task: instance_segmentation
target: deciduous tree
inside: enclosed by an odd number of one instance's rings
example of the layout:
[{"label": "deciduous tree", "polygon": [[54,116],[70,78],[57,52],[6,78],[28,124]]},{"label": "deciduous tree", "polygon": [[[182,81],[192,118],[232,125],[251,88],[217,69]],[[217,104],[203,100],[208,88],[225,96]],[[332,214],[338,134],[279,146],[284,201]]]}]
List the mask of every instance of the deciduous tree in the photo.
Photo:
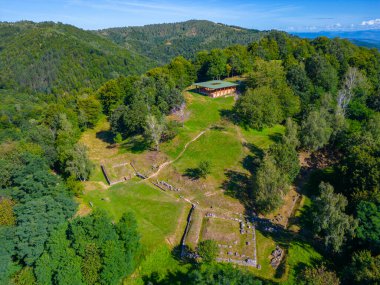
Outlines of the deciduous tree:
[{"label": "deciduous tree", "polygon": [[310,112],[302,123],[300,136],[301,138],[302,146],[310,151],[314,151],[322,147],[327,144],[330,138],[332,131],[332,129],[327,119],[328,113],[322,110],[318,111],[315,110]]},{"label": "deciduous tree", "polygon": [[274,159],[268,155],[265,155],[253,177],[253,193],[255,205],[258,211],[264,213],[268,213],[279,207],[282,204],[283,200],[282,198],[287,186],[286,181],[279,170],[276,166]]},{"label": "deciduous tree", "polygon": [[341,284],[339,279],[335,272],[331,271],[330,271],[323,265],[316,267],[308,267],[301,272],[298,277],[299,284],[302,285],[339,285]]},{"label": "deciduous tree", "polygon": [[356,230],[357,237],[363,241],[367,246],[375,251],[380,249],[380,205],[372,202],[366,201],[361,201],[358,205],[356,210],[357,214],[357,218],[359,222],[359,224]]},{"label": "deciduous tree", "polygon": [[355,284],[378,284],[380,281],[380,256],[372,256],[370,252],[366,250],[356,252],[352,255],[352,259],[350,264],[345,271],[344,278],[345,281],[353,282]]},{"label": "deciduous tree", "polygon": [[81,181],[85,181],[88,179],[91,172],[94,166],[87,156],[87,147],[80,143],[78,143],[74,145],[74,149],[71,151],[70,156],[67,160],[66,162],[66,166],[65,171],[74,177]]},{"label": "deciduous tree", "polygon": [[165,124],[163,120],[164,119],[158,119],[153,115],[148,115],[146,119],[146,124],[145,131],[148,138],[154,143],[156,151],[159,151],[159,148],[162,136],[165,128]]},{"label": "deciduous tree", "polygon": [[209,263],[214,262],[216,257],[217,257],[218,252],[218,248],[217,243],[213,240],[205,240],[201,242],[200,242],[198,246],[198,254],[202,257],[202,261]]},{"label": "deciduous tree", "polygon": [[357,221],[353,217],[348,215],[344,212],[348,202],[346,198],[341,194],[335,194],[334,189],[330,184],[323,182],[319,185],[320,195],[314,202],[311,213],[313,232],[323,238],[326,248],[338,253],[346,240],[353,236],[355,229],[357,225]]},{"label": "deciduous tree", "polygon": [[234,107],[235,112],[243,124],[256,129],[261,129],[267,126],[269,127],[275,124],[280,122],[283,116],[278,98],[270,87],[262,87],[255,89],[250,89],[243,95],[239,98]]}]

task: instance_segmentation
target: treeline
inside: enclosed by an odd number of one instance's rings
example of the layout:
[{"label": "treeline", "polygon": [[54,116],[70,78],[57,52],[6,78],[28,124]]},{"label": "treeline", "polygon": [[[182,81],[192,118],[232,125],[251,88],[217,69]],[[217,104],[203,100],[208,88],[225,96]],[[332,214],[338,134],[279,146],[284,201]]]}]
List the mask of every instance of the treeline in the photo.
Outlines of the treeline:
[{"label": "treeline", "polygon": [[182,56],[188,59],[193,59],[200,50],[209,50],[217,48],[225,48],[229,46],[237,44],[246,45],[260,39],[266,33],[254,30],[214,23],[209,21],[201,20],[191,20],[184,22],[163,24],[147,25],[140,27],[111,28],[97,31],[98,34],[102,35],[120,45],[134,50],[140,54],[148,57],[162,64],[168,64],[175,56]]},{"label": "treeline", "polygon": [[0,182],[0,265],[0,284],[119,284],[122,279],[132,273],[140,257],[139,237],[136,230],[136,223],[132,215],[125,215],[116,223],[105,214],[96,212],[84,218],[74,217],[77,211],[77,205],[74,201],[74,196],[81,196],[84,187],[79,181],[87,180],[93,167],[87,156],[87,148],[78,141],[82,131],[96,124],[101,114],[102,107],[92,90],[83,90],[78,93],[57,95],[43,94],[29,94],[2,90],[0,98],[0,164],[2,175]]},{"label": "treeline", "polygon": [[[98,62],[92,56],[86,62],[74,51],[73,68],[68,61],[65,74],[59,75],[57,81],[44,78],[36,85],[17,82],[22,77],[18,71],[25,72],[23,65],[6,65],[1,72],[2,87],[39,91],[32,94],[1,89],[0,104],[0,164],[2,171],[0,203],[2,251],[0,283],[31,284],[36,282],[59,284],[117,284],[121,278],[131,273],[138,255],[137,247],[138,240],[133,219],[128,215],[115,224],[101,212],[85,218],[72,218],[77,209],[72,196],[81,194],[82,190],[79,180],[87,180],[92,168],[83,145],[77,142],[82,131],[96,124],[102,111],[108,116],[117,142],[133,135],[142,135],[159,150],[160,141],[175,137],[177,124],[165,120],[166,115],[176,111],[185,118],[182,90],[196,81],[239,75],[246,75],[245,85],[231,115],[233,121],[244,126],[258,129],[284,123],[287,132],[261,156],[256,172],[252,174],[255,211],[270,212],[281,205],[283,197],[299,171],[297,152],[303,150],[316,153],[332,153],[330,166],[314,173],[308,185],[314,198],[305,225],[327,251],[336,253],[335,267],[326,271],[319,268],[309,270],[310,277],[337,269],[339,277],[346,283],[369,284],[379,282],[380,226],[379,220],[380,150],[380,56],[378,51],[358,47],[345,40],[320,38],[311,41],[290,36],[280,32],[272,32],[259,41],[248,46],[235,46],[198,53],[191,62],[180,56],[164,66],[153,69],[140,76],[119,76],[98,87],[108,77],[93,69],[88,76],[65,79],[76,73],[76,65]],[[17,37],[16,51],[26,47],[22,39],[41,28],[29,29],[32,23],[6,24],[2,36],[6,40],[0,52],[1,58]],[[69,29],[68,26],[45,23],[43,35],[49,38],[64,37],[55,28]],[[200,280],[209,274],[215,279],[222,275],[206,271],[193,273]],[[37,53],[25,62],[37,63],[41,55]],[[83,38],[89,44],[92,38],[84,31]],[[88,85],[76,82],[77,78],[83,78]],[[41,40],[43,46],[55,41]],[[99,61],[107,61],[101,52]],[[107,264],[125,264],[122,268]],[[12,63],[5,56],[1,62]],[[40,52],[38,44],[31,44]],[[16,53],[21,60],[24,53]],[[82,89],[85,85],[95,89]],[[26,30],[17,26],[27,25]],[[75,89],[70,93],[61,91]]]},{"label": "treeline", "polygon": [[112,130],[115,136],[115,142],[121,141],[129,136],[136,135],[145,135],[146,139],[154,144],[158,149],[161,140],[174,138],[178,126],[175,122],[166,120],[165,116],[176,110],[183,110],[185,101],[182,92],[184,88],[192,84],[196,78],[195,70],[191,62],[181,57],[177,57],[169,64],[165,66],[152,69],[145,74],[139,77],[122,77],[110,81],[105,84],[97,91],[97,95],[102,104],[104,113],[108,115]]},{"label": "treeline", "polygon": [[[77,180],[87,180],[91,170],[92,165],[87,158],[86,147],[82,144],[78,142],[81,132],[87,128],[93,126],[97,121],[101,113],[101,105],[97,99],[91,94],[89,90],[84,90],[79,94],[72,95],[66,94],[58,97],[51,95],[18,93],[11,91],[5,91],[1,92],[0,121],[0,142],[9,149],[21,149],[25,152],[32,153],[43,157],[47,165],[68,179]],[[15,163],[13,159],[7,159],[10,153],[5,153],[3,158],[5,162],[12,164]],[[8,177],[11,178],[12,170],[2,180],[2,186],[8,184]]]},{"label": "treeline", "polygon": [[[152,81],[150,89],[155,95],[145,103],[145,117],[153,114],[158,122],[162,116],[176,109],[179,105],[164,104],[168,108],[149,108],[161,95],[157,86],[160,77],[170,75],[178,90],[187,84],[180,85],[175,76],[181,74],[189,80],[181,81],[189,84],[194,81],[228,77],[232,75],[245,75],[244,89],[235,106],[231,118],[234,122],[249,128],[261,129],[279,124],[286,125],[286,133],[263,153],[252,176],[253,211],[267,213],[281,206],[285,195],[299,172],[298,151],[312,152],[316,159],[326,156],[327,164],[313,173],[307,186],[313,204],[303,218],[305,232],[310,234],[309,238],[316,238],[327,257],[332,251],[336,256],[334,267],[319,267],[307,269],[309,281],[299,280],[307,283],[317,275],[327,276],[336,284],[340,282],[351,284],[374,284],[380,280],[378,268],[380,257],[379,241],[380,233],[379,213],[380,198],[379,194],[380,176],[380,113],[380,55],[378,51],[358,47],[346,40],[319,38],[312,41],[290,36],[280,32],[272,32],[256,43],[247,46],[235,46],[198,53],[192,62],[180,58],[182,73],[172,72],[170,64],[147,73],[143,80]],[[116,107],[110,117],[113,130],[125,130],[125,137],[136,133],[127,131],[129,119],[115,124],[114,118],[120,118]],[[123,118],[128,118],[132,104],[127,91],[117,100],[125,102]],[[141,134],[145,127],[138,128]]]},{"label": "treeline", "polygon": [[32,91],[48,93],[60,93],[88,87],[96,89],[106,81],[122,75],[140,74],[155,65],[153,61],[145,57],[121,47],[106,39],[91,32],[80,29],[73,26],[50,22],[38,23],[28,22],[6,23],[2,22],[0,26],[0,60],[1,64],[0,75],[0,89],[15,89],[28,92]]},{"label": "treeline", "polygon": [[[235,121],[245,126],[258,129],[285,122],[287,132],[263,154],[258,167],[253,175],[253,203],[257,212],[270,212],[282,205],[283,198],[298,173],[299,167],[297,151],[313,153],[317,160],[324,157],[327,161],[326,165],[312,173],[307,189],[313,198],[312,205],[304,215],[304,228],[310,230],[310,237],[319,239],[327,257],[333,252],[336,257],[333,261],[341,281],[345,284],[375,284],[380,282],[379,264],[380,260],[379,186],[380,182],[380,137],[378,133],[380,126],[379,100],[380,96],[380,55],[378,51],[357,47],[345,40],[321,38],[309,41],[288,36],[282,33],[274,33],[249,46],[247,51],[256,57],[247,76],[246,89],[237,101],[234,109]],[[324,271],[319,274],[329,274]]]}]

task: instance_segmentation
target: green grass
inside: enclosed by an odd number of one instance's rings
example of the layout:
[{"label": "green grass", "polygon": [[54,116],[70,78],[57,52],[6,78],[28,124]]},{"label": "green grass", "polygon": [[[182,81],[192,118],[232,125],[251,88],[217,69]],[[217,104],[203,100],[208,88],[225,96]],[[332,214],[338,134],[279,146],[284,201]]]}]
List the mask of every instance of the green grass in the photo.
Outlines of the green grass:
[{"label": "green grass", "polygon": [[242,134],[247,141],[249,143],[261,149],[267,149],[274,141],[278,140],[285,131],[285,127],[281,125],[276,125],[270,128],[263,128],[262,130],[246,129],[242,128]]},{"label": "green grass", "polygon": [[322,259],[322,256],[317,252],[315,250],[312,246],[302,242],[294,241],[290,243],[288,250],[287,264],[288,270],[288,278],[284,284],[292,285],[297,284],[296,277],[301,269],[305,266],[313,265],[313,263]]},{"label": "green grass", "polygon": [[89,181],[93,181],[102,182],[106,184],[108,184],[101,169],[101,168],[96,165],[96,167],[94,167],[94,169],[91,173],[89,180]]},{"label": "green grass", "polygon": [[221,131],[209,130],[196,141],[191,144],[181,158],[174,163],[174,167],[182,174],[189,168],[196,168],[202,160],[206,160],[210,162],[211,166],[211,171],[210,176],[219,181],[224,179],[224,175],[225,169],[239,163],[239,160],[242,154],[242,145],[234,133]]},{"label": "green grass", "polygon": [[95,208],[105,209],[117,221],[124,212],[132,212],[135,216],[138,222],[139,228],[142,238],[142,243],[149,248],[153,248],[160,244],[165,243],[165,238],[169,235],[175,232],[183,207],[187,206],[184,202],[175,200],[172,198],[144,183],[139,183],[135,181],[131,181],[126,184],[122,183],[113,186],[107,190],[99,191],[89,191],[83,198],[86,203],[92,202]]},{"label": "green grass", "polygon": [[[261,266],[261,270],[253,269],[253,273],[258,276],[267,279],[290,285],[296,284],[296,277],[300,270],[306,265],[310,266],[316,261],[322,260],[322,256],[310,245],[302,241],[290,237],[286,240],[281,240],[281,242],[276,241],[276,237],[267,236],[263,235],[260,231],[256,230],[257,252],[258,262]],[[273,269],[270,264],[270,255],[278,243],[284,249],[284,244],[287,249],[287,254],[285,258],[286,262],[286,269],[283,275],[276,278],[276,270]],[[281,265],[280,265],[278,270],[280,270]]]},{"label": "green grass", "polygon": [[[279,125],[261,130],[243,129],[223,119],[222,113],[226,110],[231,110],[234,104],[234,97],[218,98],[214,99],[194,93],[188,92],[186,96],[188,101],[187,107],[190,112],[190,116],[174,140],[161,144],[161,151],[173,159],[182,151],[186,143],[204,130],[208,129],[205,134],[189,145],[183,156],[171,165],[179,174],[184,174],[188,168],[196,168],[203,159],[211,162],[211,172],[206,181],[210,191],[219,189],[225,179],[225,169],[232,169],[238,171],[245,171],[242,164],[243,158],[251,153],[241,144],[244,140],[248,143],[248,147],[255,155],[255,148],[259,151],[266,149],[284,133],[284,127]],[[124,284],[143,284],[142,277],[157,272],[161,277],[169,272],[186,271],[188,267],[180,264],[171,254],[172,247],[179,243],[179,238],[185,227],[187,213],[189,209],[189,204],[185,204],[183,200],[170,196],[148,184],[133,179],[128,182],[115,185],[106,190],[98,190],[88,191],[83,198],[83,203],[88,205],[91,201],[95,208],[105,209],[117,221],[124,212],[133,212],[137,220],[145,255],[136,272],[127,280]],[[257,230],[257,251],[259,264],[262,266],[261,270],[249,269],[256,275],[266,279],[284,282],[289,278],[286,284],[294,284],[296,270],[299,265],[308,264],[321,257],[312,247],[292,239],[281,242],[289,246],[287,258],[287,273],[279,279],[274,278],[276,273],[269,263],[269,256],[278,242],[275,237],[265,236]],[[140,142],[128,141],[119,151],[106,148],[107,144],[101,144],[94,138],[95,131],[92,135],[85,137],[85,141],[91,141],[93,146],[93,156],[98,160],[111,157],[116,158],[123,155],[133,154],[135,159],[142,158],[146,151],[140,148]],[[105,181],[101,172],[98,168],[91,177],[91,181]],[[222,205],[233,198],[226,196],[222,197],[218,196]],[[196,200],[202,198],[200,194],[192,197]],[[211,128],[217,125],[218,129]],[[169,182],[171,177],[166,177]],[[305,201],[306,206],[310,201]]]},{"label": "green grass", "polygon": [[174,159],[182,150],[185,144],[203,130],[219,122],[222,118],[221,113],[224,110],[229,110],[233,107],[234,101],[233,97],[212,98],[188,91],[188,97],[189,101],[187,110],[190,115],[189,119],[184,123],[184,127],[180,129],[176,138],[170,142],[162,144],[161,149],[168,155]]},{"label": "green grass", "polygon": [[192,100],[191,104],[188,109],[191,113],[190,118],[184,125],[191,131],[197,131],[205,128],[216,122],[220,121],[221,117],[221,112],[225,110],[231,110],[234,104],[234,100],[233,97],[228,97],[212,98],[195,93],[191,92]]},{"label": "green grass", "polygon": [[[184,270],[176,259],[171,255],[171,248],[167,242],[167,237],[176,233],[177,226],[180,225],[181,235],[186,218],[179,220],[184,210],[186,215],[190,206],[181,200],[177,200],[169,196],[145,183],[139,183],[137,179],[127,182],[115,185],[106,190],[96,190],[88,192],[84,195],[83,202],[88,204],[92,201],[94,209],[98,208],[106,210],[117,221],[124,212],[132,212],[135,216],[137,220],[139,233],[140,233],[144,251],[144,257],[135,274],[123,283],[127,284],[144,284],[142,278],[155,272],[163,276],[167,271]],[[178,236],[175,243],[179,243]]]},{"label": "green grass", "polygon": [[260,270],[253,269],[254,274],[260,277],[267,278],[271,279],[271,276],[274,276],[275,271],[271,266],[269,263],[270,262],[270,258],[269,257],[274,249],[275,249],[276,244],[274,240],[272,238],[264,236],[260,231],[256,230],[256,234],[257,254],[258,264],[262,265]]},{"label": "green grass", "polygon": [[190,266],[188,265],[183,265],[177,260],[173,257],[171,251],[169,247],[165,245],[161,245],[156,248],[147,255],[141,263],[137,270],[135,274],[134,274],[123,283],[126,285],[141,285],[146,284],[141,277],[145,276],[149,276],[153,274],[159,274],[160,278],[164,278],[168,272],[175,272],[179,271],[182,272],[186,272]]}]

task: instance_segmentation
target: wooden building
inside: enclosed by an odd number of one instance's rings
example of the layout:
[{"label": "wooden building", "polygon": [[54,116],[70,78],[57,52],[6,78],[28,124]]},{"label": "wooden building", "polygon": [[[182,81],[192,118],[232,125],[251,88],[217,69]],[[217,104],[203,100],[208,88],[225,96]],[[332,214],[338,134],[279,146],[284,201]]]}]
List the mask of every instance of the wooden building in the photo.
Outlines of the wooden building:
[{"label": "wooden building", "polygon": [[211,97],[214,98],[234,93],[236,92],[237,84],[231,82],[219,80],[213,80],[211,81],[195,83],[196,88],[197,92]]}]

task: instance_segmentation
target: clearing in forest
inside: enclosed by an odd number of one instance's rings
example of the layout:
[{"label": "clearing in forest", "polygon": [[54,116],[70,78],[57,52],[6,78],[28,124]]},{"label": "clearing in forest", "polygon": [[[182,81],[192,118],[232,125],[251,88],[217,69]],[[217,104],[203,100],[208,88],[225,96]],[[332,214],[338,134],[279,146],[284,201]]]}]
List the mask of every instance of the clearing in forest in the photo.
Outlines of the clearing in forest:
[{"label": "clearing in forest", "polygon": [[[108,122],[103,118],[96,128],[85,132],[81,141],[88,146],[90,159],[96,164],[96,168],[89,182],[85,182],[85,193],[81,201],[81,209],[84,215],[94,208],[100,208],[109,212],[116,220],[125,212],[130,211],[134,213],[138,221],[143,244],[147,249],[144,261],[128,283],[133,284],[142,284],[142,276],[156,271],[163,274],[168,270],[173,271],[181,267],[170,252],[173,248],[179,244],[186,225],[186,219],[192,204],[196,205],[186,244],[191,248],[195,249],[198,242],[208,238],[220,238],[220,245],[230,236],[240,256],[252,251],[252,243],[240,234],[238,221],[226,227],[219,225],[217,220],[205,216],[210,213],[228,218],[243,219],[250,204],[250,176],[254,166],[253,159],[271,145],[284,131],[283,126],[278,125],[261,131],[247,130],[233,124],[225,117],[234,106],[234,97],[209,98],[196,93],[185,91],[187,118],[176,137],[171,141],[161,144],[160,152],[151,151],[140,136],[128,139],[119,145],[112,145]],[[286,280],[289,271],[279,274],[269,266],[269,256],[281,239],[274,234],[256,230],[257,240],[257,259],[262,269],[250,268],[256,275],[275,280]],[[103,164],[109,169],[113,169],[117,165],[132,163],[138,172],[152,178],[144,180],[136,178],[108,187],[98,165]],[[208,161],[211,166],[209,175],[205,178],[197,179],[192,176],[193,170],[197,168],[201,161]],[[287,262],[293,262],[290,249],[287,253]],[[223,259],[229,254],[226,250],[221,250]],[[294,247],[298,250],[302,251],[299,241]],[[309,262],[309,255],[305,254],[304,264]],[[121,168],[122,175],[130,170]],[[119,174],[115,170],[115,180]],[[162,190],[152,184],[160,185]],[[288,243],[292,247],[291,239]]]}]

